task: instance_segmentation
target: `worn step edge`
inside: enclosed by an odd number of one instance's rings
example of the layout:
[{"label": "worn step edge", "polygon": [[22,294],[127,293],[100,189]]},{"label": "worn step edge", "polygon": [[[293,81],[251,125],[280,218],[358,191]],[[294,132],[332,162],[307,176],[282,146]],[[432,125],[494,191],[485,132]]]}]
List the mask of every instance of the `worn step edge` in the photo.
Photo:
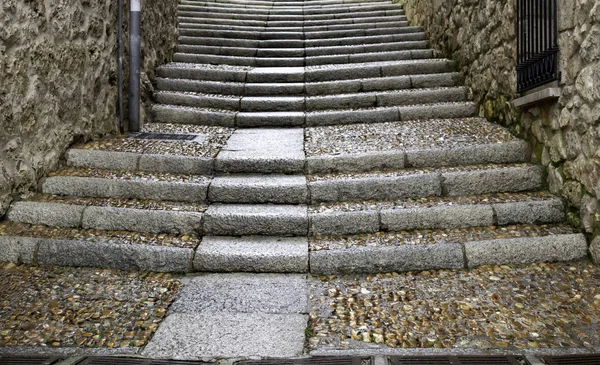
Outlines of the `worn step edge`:
[{"label": "worn step edge", "polygon": [[68,166],[90,168],[127,170],[135,170],[177,174],[198,175],[211,175],[213,172],[214,158],[210,157],[197,157],[161,154],[151,154],[102,150],[78,149],[70,149],[66,155]]},{"label": "worn step edge", "polygon": [[0,261],[17,263],[85,267],[96,267],[129,270],[140,270],[160,272],[191,272],[194,249],[188,248],[168,247],[125,243],[116,243],[109,239],[105,241],[92,242],[83,240],[67,240],[29,237],[23,236],[0,236]]},{"label": "worn step edge", "polygon": [[470,268],[483,265],[522,264],[539,262],[570,261],[584,258],[587,254],[587,243],[583,234],[562,234],[551,236],[537,236],[458,243],[441,243],[429,245],[406,245],[394,247],[366,247],[338,250],[323,250],[310,252],[310,273],[324,275],[346,273],[362,273],[395,272],[441,269],[453,269]]},{"label": "worn step edge", "polygon": [[7,214],[7,221],[19,222],[36,225],[44,225],[54,227],[64,227],[119,231],[179,234],[202,234],[203,213],[197,212],[173,211],[165,210],[125,208],[105,206],[88,206],[64,203],[29,201],[20,201],[12,204]]},{"label": "worn step edge", "polygon": [[444,205],[433,207],[404,208],[390,209],[378,209],[351,211],[309,212],[310,224],[310,234],[316,236],[343,235],[366,233],[372,233],[380,231],[398,231],[416,229],[459,228],[482,226],[517,224],[533,224],[556,223],[561,222],[564,218],[564,205],[560,199],[555,198],[548,200],[521,201],[502,203]]},{"label": "worn step edge", "polygon": [[61,195],[83,197],[106,197],[125,198],[191,202],[196,202],[201,203],[206,202],[209,181],[203,182],[178,182],[156,181],[141,179],[119,179],[95,177],[71,176],[53,176],[46,179],[42,187],[43,194]]},{"label": "worn step edge", "polygon": [[366,18],[377,17],[405,15],[403,10],[399,9],[395,10],[380,10],[361,12],[360,11],[335,14],[313,14],[309,15],[293,14],[288,15],[276,14],[254,14],[250,11],[245,13],[210,12],[205,9],[192,9],[186,8],[184,9],[178,9],[178,15],[188,17],[211,18],[228,19],[282,21],[303,21],[306,23],[313,21],[322,21],[335,23],[336,20],[343,20],[347,19],[358,20]]},{"label": "worn step edge", "polygon": [[366,200],[381,200],[414,197],[423,197],[449,195],[453,196],[464,195],[473,195],[503,192],[516,192],[540,189],[542,185],[542,170],[540,166],[530,165],[532,166],[524,166],[502,167],[459,171],[444,171],[418,172],[393,176],[372,176],[364,177],[360,175],[336,177],[307,182],[312,203],[335,201]]},{"label": "worn step edge", "polygon": [[406,21],[407,17],[405,15],[387,16],[379,16],[356,19],[319,20],[307,21],[298,20],[284,21],[263,20],[249,19],[234,19],[189,17],[178,15],[178,22],[205,24],[230,25],[263,27],[267,28],[272,27],[308,27],[337,26],[359,24],[377,25],[377,23],[395,22]]},{"label": "worn step edge", "polygon": [[391,10],[392,11],[401,9],[400,5],[389,3],[374,3],[361,5],[353,4],[339,4],[338,6],[320,7],[306,7],[302,6],[292,7],[267,6],[253,5],[240,5],[233,3],[226,4],[210,3],[195,3],[187,2],[178,4],[178,10],[192,10],[200,12],[209,12],[220,13],[230,11],[235,14],[248,14],[248,13],[260,15],[302,15],[306,16],[315,15],[329,15],[336,14]]},{"label": "worn step edge", "polygon": [[213,180],[208,191],[208,201],[218,203],[267,203],[290,204],[306,204],[308,201],[308,191],[306,179],[304,175],[288,175],[274,174],[270,175],[260,174],[235,174],[231,175],[216,176]]},{"label": "worn step edge", "polygon": [[234,22],[226,22],[221,24],[207,20],[202,20],[195,18],[179,18],[179,28],[200,29],[228,30],[251,31],[284,31],[301,32],[338,31],[347,30],[389,28],[397,26],[409,26],[408,22],[403,16],[402,18],[391,21],[384,21],[368,23],[357,23],[330,25],[305,26],[301,25],[283,26],[270,26],[265,22],[242,22],[238,23]]},{"label": "worn step edge", "polygon": [[306,236],[308,231],[308,214],[306,205],[283,205],[261,204],[212,204],[205,213],[204,218],[204,233],[207,235],[221,235],[226,236],[235,235]]},{"label": "worn step edge", "polygon": [[286,273],[308,273],[308,242],[306,237],[290,237],[250,236],[238,237],[216,236],[204,236],[195,253],[193,265],[195,271],[208,272],[263,272]]}]

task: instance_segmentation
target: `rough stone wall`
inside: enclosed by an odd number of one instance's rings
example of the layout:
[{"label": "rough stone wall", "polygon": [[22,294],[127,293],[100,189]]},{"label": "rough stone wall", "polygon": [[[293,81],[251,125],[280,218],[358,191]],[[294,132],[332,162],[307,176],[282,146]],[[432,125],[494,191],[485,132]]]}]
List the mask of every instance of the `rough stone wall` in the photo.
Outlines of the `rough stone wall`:
[{"label": "rough stone wall", "polygon": [[[0,8],[0,217],[4,214],[8,205],[15,195],[35,188],[37,182],[56,166],[62,154],[74,141],[90,139],[114,131],[117,124],[117,81],[116,60],[117,38],[117,0],[1,0]],[[147,104],[151,92],[155,66],[167,62],[171,56],[176,42],[176,0],[152,0],[143,4],[142,24],[143,30],[143,95]]]},{"label": "rough stone wall", "polygon": [[403,4],[409,19],[415,24],[423,26],[431,41],[432,45],[440,54],[454,59],[466,76],[466,83],[472,90],[474,100],[480,103],[480,115],[506,126],[515,133],[531,142],[536,162],[541,162],[548,170],[548,188],[552,192],[563,197],[569,205],[568,218],[573,225],[578,226],[592,238],[600,235],[600,120],[600,0],[559,0],[559,34],[561,82],[562,94],[558,100],[516,109],[511,102],[517,96],[515,67],[516,53],[515,30],[515,1],[487,0],[397,0]]}]

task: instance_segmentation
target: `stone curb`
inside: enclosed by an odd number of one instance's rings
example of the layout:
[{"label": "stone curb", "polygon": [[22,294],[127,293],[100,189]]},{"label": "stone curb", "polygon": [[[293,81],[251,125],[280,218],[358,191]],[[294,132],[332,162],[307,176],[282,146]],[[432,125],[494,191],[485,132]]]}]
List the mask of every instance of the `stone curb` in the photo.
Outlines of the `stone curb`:
[{"label": "stone curb", "polygon": [[324,275],[346,273],[400,272],[405,271],[441,269],[459,269],[465,266],[461,244],[447,243],[442,243],[434,245],[411,245],[392,247],[365,247],[341,250],[324,250],[310,252],[310,270],[311,274]]},{"label": "stone curb", "polygon": [[208,182],[202,183],[169,182],[165,181],[150,181],[138,179],[133,180],[123,180],[92,177],[66,176],[54,176],[46,179],[43,185],[42,190],[44,194],[65,195],[83,197],[108,197],[138,199],[177,201],[194,202],[201,203],[206,202],[208,186]]},{"label": "stone curb", "polygon": [[305,237],[292,238],[288,237],[265,237],[255,236],[237,237],[205,236],[196,251],[193,263],[194,271],[213,272],[262,272],[285,273],[308,273],[308,243]]},{"label": "stone curb", "polygon": [[529,202],[527,201],[502,204],[476,204],[454,205],[414,208],[380,209],[356,211],[339,211],[316,213],[309,214],[310,224],[310,234],[315,236],[346,235],[392,230],[397,231],[417,229],[453,228],[498,225],[498,220],[512,224],[526,224],[535,223],[539,224],[552,223],[558,223],[564,219],[564,213],[562,209],[562,202],[558,199],[549,200]]}]

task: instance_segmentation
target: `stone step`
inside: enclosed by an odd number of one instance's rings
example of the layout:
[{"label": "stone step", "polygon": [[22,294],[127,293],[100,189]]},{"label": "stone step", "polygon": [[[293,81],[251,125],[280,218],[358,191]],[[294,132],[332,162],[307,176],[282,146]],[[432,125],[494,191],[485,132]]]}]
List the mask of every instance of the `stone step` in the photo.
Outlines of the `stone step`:
[{"label": "stone step", "polygon": [[389,28],[409,26],[407,19],[402,20],[368,23],[328,25],[306,26],[299,25],[295,26],[267,26],[266,22],[251,23],[245,24],[243,22],[239,23],[232,22],[231,24],[218,22],[216,23],[209,20],[205,21],[194,18],[179,18],[179,29],[201,29],[224,30],[247,31],[264,32],[268,31],[279,32],[309,32],[336,31],[348,30],[365,29]]},{"label": "stone step", "polygon": [[183,45],[194,45],[249,48],[283,48],[281,49],[341,46],[355,46],[396,42],[421,41],[425,41],[425,35],[419,28],[413,27],[403,27],[393,34],[356,36],[334,38],[314,39],[254,39],[232,38],[204,37],[192,35],[193,36],[181,34],[179,38],[179,43]]},{"label": "stone step", "polygon": [[65,227],[102,230],[176,234],[177,235],[202,235],[203,216],[206,206],[200,205],[187,205],[158,201],[128,199],[82,198],[47,196],[42,195],[36,199],[16,202],[12,204],[7,215],[8,221],[25,223],[35,225],[43,225],[53,227]]},{"label": "stone step", "polygon": [[387,43],[347,46],[316,47],[302,48],[272,48],[274,49],[262,48],[228,47],[212,46],[190,45],[178,45],[178,53],[228,56],[249,57],[270,57],[274,58],[305,57],[311,58],[318,56],[330,56],[351,55],[359,53],[386,52],[418,50],[423,50],[427,49],[427,41],[407,41],[405,42],[391,42]]},{"label": "stone step", "polygon": [[407,21],[402,24],[398,24],[392,27],[384,28],[346,29],[338,30],[314,31],[275,31],[270,29],[265,31],[231,30],[225,29],[208,29],[204,27],[180,27],[179,32],[180,36],[219,38],[245,39],[256,40],[314,40],[355,37],[364,37],[382,35],[391,35],[414,32],[415,28],[408,26]]},{"label": "stone step", "polygon": [[232,175],[222,175],[216,176],[212,181],[208,193],[208,199],[211,202],[222,203],[268,203],[291,204],[307,204],[309,199],[306,177],[302,175],[258,174],[234,174]]},{"label": "stone step", "polygon": [[483,265],[499,265],[578,260],[587,257],[587,242],[582,234],[574,233],[569,226],[511,226],[509,227],[475,227],[471,229],[459,230],[410,231],[401,233],[389,232],[379,232],[367,235],[343,237],[328,237],[310,241],[310,270],[312,274],[325,275],[352,273],[401,272],[441,269],[451,269],[472,268]]},{"label": "stone step", "polygon": [[345,13],[367,12],[372,11],[397,10],[401,9],[400,5],[389,3],[379,3],[347,4],[340,4],[336,6],[320,7],[302,7],[296,6],[292,7],[270,6],[260,6],[247,4],[245,5],[231,4],[221,4],[201,2],[186,2],[179,5],[177,10],[221,13],[229,11],[233,13],[240,14],[275,15],[303,15],[307,16],[314,15],[325,15]]},{"label": "stone step", "polygon": [[204,54],[176,52],[173,56],[173,62],[184,62],[206,64],[217,64],[260,67],[295,67],[336,64],[345,64],[369,62],[392,61],[402,60],[431,59],[434,51],[425,49],[418,49],[416,50],[406,50],[357,53],[350,54],[296,57],[285,56],[286,52],[277,53],[272,57],[245,57],[225,55]]},{"label": "stone step", "polygon": [[170,78],[157,78],[157,89],[165,91],[175,91],[211,94],[262,96],[291,95],[301,95],[305,94],[309,96],[339,94],[363,92],[400,90],[414,88],[451,87],[461,84],[464,78],[462,73],[442,73],[440,74],[383,77],[378,78],[306,83],[251,83],[206,81]]},{"label": "stone step", "polygon": [[221,235],[225,236],[236,235],[300,236],[306,236],[308,231],[308,217],[306,205],[285,205],[281,204],[277,205],[267,204],[211,204],[204,215],[204,232],[208,235]]},{"label": "stone step", "polygon": [[412,105],[420,103],[434,103],[442,101],[449,102],[461,102],[467,100],[467,89],[463,87],[453,87],[455,88],[417,89],[394,91],[366,92],[362,93],[306,97],[300,96],[243,96],[243,97],[228,95],[200,94],[188,92],[174,92],[162,91],[155,93],[156,100],[161,103],[194,107],[199,108],[209,108],[248,112],[306,111],[310,112],[324,110],[385,107],[389,106]]},{"label": "stone step", "polygon": [[406,15],[386,16],[379,16],[363,18],[327,20],[313,20],[309,21],[297,20],[278,21],[268,20],[244,19],[231,19],[209,18],[191,17],[178,15],[178,21],[181,23],[192,24],[190,23],[221,25],[253,26],[270,28],[273,27],[294,27],[306,29],[313,27],[326,27],[329,29],[337,29],[334,27],[341,27],[348,26],[351,30],[355,25],[357,28],[372,27],[377,27],[381,23],[396,23],[407,21]]},{"label": "stone step", "polygon": [[408,199],[392,201],[370,201],[350,203],[338,202],[309,206],[310,227],[309,234],[315,236],[329,236],[374,233],[380,231],[402,231],[418,229],[439,229],[518,224],[540,224],[561,223],[564,218],[564,207],[562,201],[545,193],[507,193],[452,197],[432,197],[420,199]]},{"label": "stone step", "polygon": [[42,186],[42,192],[46,194],[82,197],[94,197],[123,198],[176,201],[201,203],[206,201],[209,182],[209,178],[203,176],[183,175],[178,175],[163,173],[154,173],[135,171],[89,169],[81,168],[72,168],[59,171],[46,179]]},{"label": "stone step", "polygon": [[[336,7],[342,4],[389,4],[391,1],[370,1],[366,2],[363,0],[329,0],[307,1],[260,1],[252,0],[254,1],[234,0],[203,0],[199,2],[205,3],[231,5],[242,6],[253,6],[278,7],[300,7],[307,8],[328,7],[332,6]],[[194,0],[182,0],[180,4],[190,4],[192,5],[198,2]]]},{"label": "stone step", "polygon": [[456,196],[480,194],[529,191],[540,189],[542,185],[542,170],[540,166],[523,164],[509,165],[485,165],[465,166],[457,168],[448,168],[421,170],[417,169],[409,169],[392,172],[377,172],[348,174],[308,175],[308,186],[311,203],[328,202],[339,202],[357,200],[380,200],[404,198],[417,198],[435,196]]},{"label": "stone step", "polygon": [[44,265],[111,268],[125,270],[139,270],[161,272],[189,272],[194,270],[192,265],[195,249],[201,240],[187,235],[181,236],[165,234],[139,233],[123,231],[103,231],[92,229],[70,228],[59,228],[10,222],[0,222],[0,261]]},{"label": "stone step", "polygon": [[224,8],[222,12],[217,12],[211,9],[210,13],[206,8],[191,6],[179,6],[177,16],[186,17],[229,19],[248,20],[279,21],[302,21],[306,22],[317,21],[330,21],[335,24],[335,21],[341,19],[356,19],[376,17],[399,16],[405,15],[403,10],[398,8],[389,10],[378,10],[362,11],[361,9],[351,12],[329,12],[325,14],[311,14],[307,15],[297,14],[253,14],[253,9],[239,9],[247,11],[233,12],[228,13]]},{"label": "stone step", "polygon": [[311,112],[291,111],[282,111],[266,112],[262,111],[250,112],[236,112],[213,109],[163,104],[153,105],[151,111],[151,120],[156,123],[177,123],[216,126],[249,128],[262,127],[281,127],[322,126],[367,123],[384,123],[389,122],[448,118],[469,118],[477,115],[478,110],[476,104],[472,102],[451,102],[449,103],[437,103],[391,107],[378,107],[366,109],[351,109],[327,110]]},{"label": "stone step", "polygon": [[202,272],[260,272],[289,273],[303,273],[308,272],[308,239],[303,237],[248,236],[237,237],[219,236],[204,236],[196,251],[193,263],[194,270]]}]

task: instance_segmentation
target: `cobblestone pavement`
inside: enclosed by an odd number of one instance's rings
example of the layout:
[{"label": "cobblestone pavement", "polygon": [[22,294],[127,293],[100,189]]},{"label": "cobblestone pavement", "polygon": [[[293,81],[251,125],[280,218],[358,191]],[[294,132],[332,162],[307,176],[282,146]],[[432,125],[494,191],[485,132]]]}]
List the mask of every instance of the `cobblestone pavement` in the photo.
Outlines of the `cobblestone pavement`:
[{"label": "cobblestone pavement", "polygon": [[38,346],[42,348],[51,347],[95,347],[118,348],[141,347],[145,345],[157,329],[180,286],[178,277],[171,274],[132,272],[104,269],[49,267],[41,267],[0,263],[0,339],[0,346]]},{"label": "cobblestone pavement", "polygon": [[600,267],[584,262],[502,266],[484,266],[476,269],[452,271],[447,270],[397,274],[393,273],[372,275],[313,277],[309,282],[311,293],[310,332],[309,349],[352,349],[378,346],[397,348],[457,348],[490,349],[587,348],[597,347],[600,340]]}]

